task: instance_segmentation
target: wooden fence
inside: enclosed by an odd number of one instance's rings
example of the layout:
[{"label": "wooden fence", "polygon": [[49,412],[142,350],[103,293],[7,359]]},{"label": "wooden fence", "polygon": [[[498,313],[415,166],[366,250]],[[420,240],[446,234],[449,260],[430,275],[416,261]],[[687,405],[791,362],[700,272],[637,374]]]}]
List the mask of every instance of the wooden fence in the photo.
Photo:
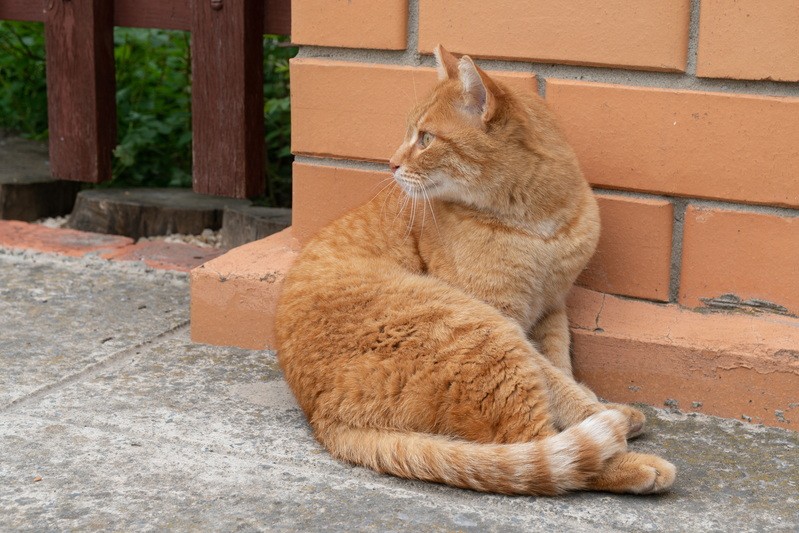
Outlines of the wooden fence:
[{"label": "wooden fence", "polygon": [[96,183],[111,179],[112,151],[116,144],[116,121],[113,26],[186,30],[192,32],[192,61],[193,188],[198,193],[237,197],[257,196],[264,192],[263,69],[262,35],[266,33],[286,35],[290,33],[290,0],[0,0],[0,19],[45,22],[45,31],[51,171],[55,178]]}]

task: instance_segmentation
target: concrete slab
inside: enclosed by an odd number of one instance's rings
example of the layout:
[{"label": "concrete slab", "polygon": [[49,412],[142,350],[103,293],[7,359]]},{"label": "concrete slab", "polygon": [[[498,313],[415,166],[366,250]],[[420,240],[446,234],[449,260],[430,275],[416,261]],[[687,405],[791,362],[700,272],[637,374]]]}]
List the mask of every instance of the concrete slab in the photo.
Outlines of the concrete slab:
[{"label": "concrete slab", "polygon": [[147,341],[164,332],[188,322],[188,286],[186,277],[159,272],[137,275],[120,268],[113,268],[104,261],[88,259],[84,261],[57,259],[47,255],[0,251],[0,370],[0,406],[6,405],[22,397],[103,360],[121,350]]},{"label": "concrete slab", "polygon": [[[650,433],[631,444],[633,449],[661,453],[679,465],[680,473],[673,492],[653,498],[588,493],[548,499],[489,495],[389,477],[333,460],[313,439],[304,418],[287,389],[272,352],[213,347],[191,343],[186,325],[161,334],[151,324],[157,317],[128,313],[127,327],[147,332],[118,345],[116,351],[63,379],[0,409],[0,530],[35,530],[100,529],[133,530],[445,531],[791,531],[799,529],[799,435],[789,431],[696,415],[691,416],[649,409]],[[61,265],[52,260],[46,267],[50,277],[63,283],[83,264],[98,279],[83,282],[100,289],[111,284],[138,288],[137,300],[153,306],[181,284],[140,271],[95,269],[86,258]],[[43,351],[63,336],[71,339],[72,322],[57,319],[46,335],[28,339],[29,348],[17,348],[18,357]],[[74,313],[117,314],[118,303],[100,297],[91,309],[73,307]],[[96,350],[95,338],[88,334],[74,343],[76,356]],[[20,256],[13,267],[22,272],[35,272],[41,264]],[[0,293],[4,305],[13,306],[8,299],[24,292],[25,276],[18,276],[14,293]],[[29,292],[46,280],[31,273]],[[34,373],[39,362],[33,357],[29,370]],[[0,312],[0,327],[7,318]]]}]

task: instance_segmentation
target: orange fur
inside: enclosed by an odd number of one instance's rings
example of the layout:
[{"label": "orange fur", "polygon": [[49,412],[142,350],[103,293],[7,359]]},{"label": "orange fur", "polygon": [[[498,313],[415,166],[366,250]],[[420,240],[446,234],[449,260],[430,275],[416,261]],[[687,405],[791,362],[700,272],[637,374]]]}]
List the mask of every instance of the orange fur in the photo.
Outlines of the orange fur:
[{"label": "orange fur", "polygon": [[518,94],[487,76],[466,56],[459,60],[440,47],[436,51],[441,81],[427,100],[411,111],[405,140],[390,161],[397,187],[386,190],[366,205],[330,225],[306,246],[286,279],[277,312],[278,357],[289,384],[318,438],[336,457],[399,476],[500,493],[551,494],[577,489],[643,493],[665,491],[674,480],[674,467],[658,457],[626,452],[626,438],[642,431],[644,416],[629,406],[599,404],[594,394],[572,378],[564,297],[594,251],[599,233],[598,207],[572,153],[540,98]]}]

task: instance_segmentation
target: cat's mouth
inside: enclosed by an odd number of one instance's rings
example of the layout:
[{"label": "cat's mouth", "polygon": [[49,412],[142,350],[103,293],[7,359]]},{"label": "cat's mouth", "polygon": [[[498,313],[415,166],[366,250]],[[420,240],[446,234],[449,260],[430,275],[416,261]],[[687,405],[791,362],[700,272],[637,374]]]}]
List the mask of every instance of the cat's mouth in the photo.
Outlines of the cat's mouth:
[{"label": "cat's mouth", "polygon": [[409,178],[404,176],[399,173],[395,173],[394,178],[406,194],[412,198],[418,199],[429,198],[434,190],[440,185],[428,179],[424,184],[421,179],[415,178]]}]

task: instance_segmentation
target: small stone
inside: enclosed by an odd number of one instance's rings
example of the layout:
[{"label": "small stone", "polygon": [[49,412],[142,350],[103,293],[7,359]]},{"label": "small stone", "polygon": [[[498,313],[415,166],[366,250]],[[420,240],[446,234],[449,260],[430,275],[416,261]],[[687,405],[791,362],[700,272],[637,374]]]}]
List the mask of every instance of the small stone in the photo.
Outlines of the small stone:
[{"label": "small stone", "polygon": [[671,408],[675,409],[678,408],[679,404],[677,400],[673,399],[668,399],[664,401],[664,405]]},{"label": "small stone", "polygon": [[42,481],[43,478],[40,476],[36,476],[35,478],[34,476],[33,482],[38,482]]},{"label": "small stone", "polygon": [[752,422],[752,418],[749,416],[745,414],[743,414],[742,413],[741,418],[747,422]]},{"label": "small stone", "polygon": [[703,405],[703,403],[698,401],[694,401],[693,403],[692,401],[692,408],[697,409],[701,408]]}]

